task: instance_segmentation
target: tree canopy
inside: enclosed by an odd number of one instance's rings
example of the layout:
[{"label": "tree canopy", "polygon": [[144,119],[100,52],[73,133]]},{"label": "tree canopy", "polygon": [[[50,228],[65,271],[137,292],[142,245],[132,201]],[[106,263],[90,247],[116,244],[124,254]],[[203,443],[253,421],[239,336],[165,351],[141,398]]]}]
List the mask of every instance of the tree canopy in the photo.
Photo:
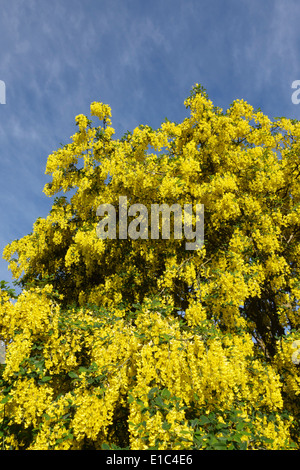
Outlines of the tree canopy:
[{"label": "tree canopy", "polygon": [[[10,291],[1,284],[0,337],[6,344],[6,362],[1,371],[0,394],[0,435],[3,449],[100,449],[117,448],[142,449],[299,449],[300,340],[298,303],[300,295],[300,122],[285,118],[270,119],[243,100],[235,100],[225,112],[212,104],[202,86],[196,84],[184,103],[189,115],[179,124],[166,119],[157,130],[143,124],[118,139],[114,137],[110,106],[96,102],[90,104],[91,119],[83,115],[76,116],[77,131],[68,143],[48,156],[46,172],[52,179],[44,188],[45,195],[55,198],[49,215],[36,221],[30,234],[7,245],[3,254],[22,292],[12,304]],[[102,204],[111,204],[118,210],[120,196],[126,196],[128,204],[142,204],[150,210],[152,204],[204,205],[204,245],[189,252],[182,238],[99,238],[97,208]]]}]

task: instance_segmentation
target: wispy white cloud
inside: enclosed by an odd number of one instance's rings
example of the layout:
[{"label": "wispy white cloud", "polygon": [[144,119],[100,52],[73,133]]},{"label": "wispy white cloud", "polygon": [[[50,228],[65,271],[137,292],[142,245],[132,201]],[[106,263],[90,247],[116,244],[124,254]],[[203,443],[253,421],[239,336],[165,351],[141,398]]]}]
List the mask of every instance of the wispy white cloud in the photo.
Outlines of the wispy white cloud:
[{"label": "wispy white cloud", "polygon": [[[51,0],[12,0],[1,6],[0,27],[1,58],[0,79],[6,82],[7,105],[0,105],[1,172],[0,177],[0,214],[1,220],[0,245],[29,232],[36,217],[47,213],[49,202],[41,192],[47,178],[44,174],[47,156],[62,143],[66,143],[75,131],[74,116],[80,113],[89,114],[90,101],[99,100],[111,105],[117,136],[143,122],[157,127],[166,116],[179,122],[186,114],[183,102],[195,81],[203,84],[216,105],[226,107],[236,98],[245,98],[255,106],[259,106],[271,116],[299,113],[298,108],[290,102],[290,82],[300,78],[298,59],[300,44],[299,24],[300,6],[296,0],[235,1],[203,0],[153,0],[147,3],[136,0],[84,0]],[[0,278],[6,279],[7,264],[0,261]]]}]

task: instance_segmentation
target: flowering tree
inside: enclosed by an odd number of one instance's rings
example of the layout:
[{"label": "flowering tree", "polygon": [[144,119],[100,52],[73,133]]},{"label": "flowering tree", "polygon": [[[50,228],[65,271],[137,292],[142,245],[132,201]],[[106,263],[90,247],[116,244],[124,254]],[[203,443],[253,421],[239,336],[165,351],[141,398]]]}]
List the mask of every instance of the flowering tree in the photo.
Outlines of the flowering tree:
[{"label": "flowering tree", "polygon": [[[299,406],[300,383],[298,361],[299,332],[300,200],[299,170],[300,122],[278,117],[274,122],[242,100],[235,100],[226,112],[214,106],[201,86],[195,85],[185,103],[190,115],[179,124],[166,120],[157,131],[147,126],[140,126],[120,139],[114,139],[109,105],[91,103],[91,116],[101,120],[97,126],[83,114],[76,117],[78,128],[70,142],[49,156],[46,171],[52,178],[43,191],[49,196],[57,195],[49,215],[34,222],[32,233],[7,245],[4,256],[23,291],[13,304],[6,288],[1,290],[0,337],[6,344],[6,364],[2,366],[0,386],[0,436],[3,449],[99,449],[118,448],[141,449],[299,449]],[[97,209],[102,203],[118,207],[119,196],[126,196],[130,204],[142,204],[149,209],[152,204],[204,204],[204,246],[192,251],[186,250],[184,238],[169,237],[164,239],[136,238],[98,238],[97,233]],[[69,199],[60,193],[74,192]]]}]

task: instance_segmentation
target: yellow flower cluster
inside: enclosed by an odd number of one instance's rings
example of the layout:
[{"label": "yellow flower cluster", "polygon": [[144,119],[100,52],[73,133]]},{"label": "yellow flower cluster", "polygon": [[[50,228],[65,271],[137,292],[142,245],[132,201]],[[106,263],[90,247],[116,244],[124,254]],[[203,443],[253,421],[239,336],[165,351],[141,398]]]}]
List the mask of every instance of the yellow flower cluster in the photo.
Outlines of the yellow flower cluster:
[{"label": "yellow flower cluster", "polygon": [[[201,335],[181,330],[179,318],[166,317],[148,301],[136,315],[133,323],[124,316],[124,312],[116,309],[110,312],[85,309],[71,309],[63,312],[49,297],[53,289],[47,288],[23,293],[9,311],[3,306],[1,312],[1,328],[16,318],[18,332],[7,346],[7,361],[3,376],[5,387],[0,391],[1,405],[0,412],[9,418],[7,436],[3,446],[33,449],[78,449],[86,440],[98,448],[109,442],[115,417],[123,409],[127,409],[129,423],[124,423],[131,449],[146,449],[153,446],[163,449],[191,448],[193,444],[193,431],[185,410],[192,405],[200,413],[204,407],[206,414],[216,409],[223,413],[242,402],[245,419],[251,421],[256,413],[257,440],[261,434],[272,438],[273,448],[282,448],[288,437],[289,421],[281,419],[278,413],[283,407],[279,377],[270,366],[265,366],[254,358],[254,346],[250,335],[221,335],[217,329],[213,335]],[[36,432],[30,443],[18,441],[18,426],[25,431],[33,426]],[[278,423],[276,427],[264,417],[260,424],[259,415],[262,410],[276,411]]]},{"label": "yellow flower cluster", "polygon": [[84,132],[86,129],[88,125],[88,121],[87,117],[82,114],[76,116],[75,120],[79,127],[80,131],[80,132]]},{"label": "yellow flower cluster", "polygon": [[106,118],[108,124],[111,124],[111,122],[109,118],[111,117],[111,110],[109,106],[101,103],[99,102],[92,102],[90,106],[90,111],[92,116],[96,116],[101,120],[105,119]]},{"label": "yellow flower cluster", "polygon": [[[57,196],[47,217],[38,219],[33,225],[32,233],[10,243],[2,253],[15,277],[25,289],[13,305],[4,289],[0,294],[0,339],[7,345],[6,364],[0,371],[0,423],[3,448],[60,449],[100,448],[105,444],[137,449],[208,448],[211,434],[209,417],[215,414],[214,433],[223,439],[219,425],[226,428],[228,416],[236,416],[244,427],[236,442],[249,448],[287,448],[292,444],[299,448],[299,377],[298,350],[292,347],[299,341],[300,255],[300,196],[299,175],[300,123],[283,118],[272,121],[243,100],[236,100],[225,112],[214,106],[197,84],[184,104],[191,112],[180,124],[165,121],[158,130],[142,125],[118,139],[113,138],[110,106],[99,102],[92,102],[89,112],[103,122],[96,128],[87,116],[80,114],[75,118],[80,129],[71,137],[71,142],[49,155],[46,170],[51,179],[44,189],[46,196]],[[205,241],[202,248],[191,253],[185,250],[184,239],[162,239],[160,226],[160,239],[98,239],[96,229],[99,219],[96,213],[99,204],[108,203],[118,206],[120,196],[126,196],[128,204],[143,203],[149,210],[151,204],[204,204]],[[71,191],[70,199],[60,194]]]}]

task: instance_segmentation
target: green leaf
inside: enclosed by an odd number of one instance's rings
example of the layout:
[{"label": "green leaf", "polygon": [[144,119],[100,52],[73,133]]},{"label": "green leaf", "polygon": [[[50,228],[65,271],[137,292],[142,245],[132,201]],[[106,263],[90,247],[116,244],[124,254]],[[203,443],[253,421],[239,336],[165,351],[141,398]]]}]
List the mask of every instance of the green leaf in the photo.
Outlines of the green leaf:
[{"label": "green leaf", "polygon": [[220,443],[216,445],[215,444],[213,448],[215,449],[213,450],[226,450],[227,448],[227,447],[226,443]]},{"label": "green leaf", "polygon": [[154,402],[157,406],[161,407],[165,407],[165,404],[160,396],[156,397],[156,398]]},{"label": "green leaf", "polygon": [[70,371],[68,374],[70,378],[79,378],[77,374],[78,373],[73,372],[75,371]]},{"label": "green leaf", "polygon": [[0,403],[3,404],[7,403],[8,402],[10,398],[13,398],[9,395],[6,396],[2,399]]},{"label": "green leaf", "polygon": [[244,424],[243,422],[239,422],[236,426],[236,430],[238,431],[242,431],[244,428]]},{"label": "green leaf", "polygon": [[163,389],[161,393],[161,396],[165,399],[169,399],[171,396],[171,392],[167,389]]},{"label": "green leaf", "polygon": [[153,398],[155,394],[159,391],[159,388],[158,387],[154,387],[148,392],[148,396],[147,394],[149,400]]},{"label": "green leaf", "polygon": [[165,421],[162,425],[162,429],[165,430],[169,430],[171,426],[171,424]]},{"label": "green leaf", "polygon": [[198,423],[200,426],[210,423],[210,422],[209,418],[204,415],[202,415],[198,421]]},{"label": "green leaf", "polygon": [[134,402],[134,397],[130,394],[129,393],[128,398],[127,400],[129,404],[130,404]]},{"label": "green leaf", "polygon": [[43,376],[41,380],[44,384],[44,382],[47,382],[51,380],[53,378],[50,376],[45,376],[44,377]]}]

